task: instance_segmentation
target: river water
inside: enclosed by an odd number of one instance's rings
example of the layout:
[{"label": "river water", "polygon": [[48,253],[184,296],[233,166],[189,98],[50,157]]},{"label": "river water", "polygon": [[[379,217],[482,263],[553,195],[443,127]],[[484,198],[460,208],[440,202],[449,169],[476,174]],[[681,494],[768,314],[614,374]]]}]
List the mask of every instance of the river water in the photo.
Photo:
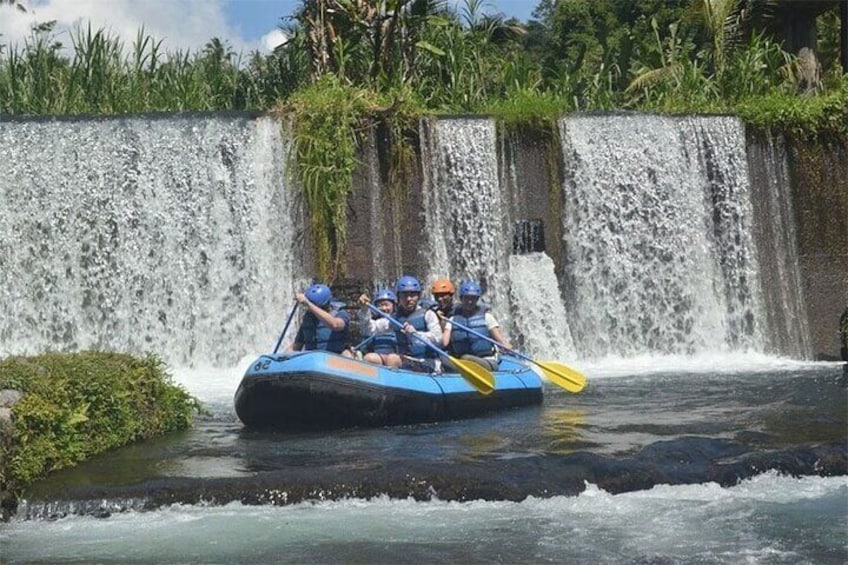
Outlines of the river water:
[{"label": "river water", "polygon": [[549,386],[543,405],[463,421],[315,434],[256,433],[245,430],[233,414],[232,397],[243,367],[226,370],[175,370],[176,380],[202,399],[209,410],[190,431],[114,451],[54,475],[29,491],[16,519],[0,528],[0,553],[8,563],[300,563],[541,562],[644,563],[843,563],[847,560],[848,502],[846,375],[839,364],[799,362],[761,356],[727,355],[711,357],[657,357],[581,366],[591,383],[580,396]]}]

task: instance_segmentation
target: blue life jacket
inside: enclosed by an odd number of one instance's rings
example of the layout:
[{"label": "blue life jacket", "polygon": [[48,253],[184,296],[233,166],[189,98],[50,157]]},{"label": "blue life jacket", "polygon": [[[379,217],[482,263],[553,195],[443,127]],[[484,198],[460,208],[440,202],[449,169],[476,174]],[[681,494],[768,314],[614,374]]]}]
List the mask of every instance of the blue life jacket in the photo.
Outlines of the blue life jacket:
[{"label": "blue life jacket", "polygon": [[[482,357],[493,356],[496,351],[495,346],[490,342],[465,330],[454,323],[452,327],[449,347],[452,353],[459,355],[470,354]],[[454,314],[454,319],[457,323],[469,328],[482,335],[491,338],[485,319],[486,307],[478,307],[471,316],[465,317],[460,311]]]},{"label": "blue life jacket", "polygon": [[385,331],[374,335],[368,345],[366,350],[381,354],[398,353],[398,342],[397,333],[393,330],[391,331]]},{"label": "blue life jacket", "polygon": [[[438,354],[434,350],[423,343],[424,337],[419,338],[405,333],[399,328],[395,331],[398,347],[398,352],[403,355],[407,355],[418,358],[437,358]],[[396,315],[395,319],[402,324],[409,323],[416,331],[423,332],[427,332],[427,326],[424,314],[429,311],[418,306],[413,312],[406,316],[399,313]]]},{"label": "blue life jacket", "polygon": [[303,343],[303,350],[324,350],[340,354],[345,349],[350,319],[348,313],[343,310],[331,309],[330,314],[345,321],[345,328],[340,331],[335,331],[321,321],[311,312],[305,312],[296,340]]}]

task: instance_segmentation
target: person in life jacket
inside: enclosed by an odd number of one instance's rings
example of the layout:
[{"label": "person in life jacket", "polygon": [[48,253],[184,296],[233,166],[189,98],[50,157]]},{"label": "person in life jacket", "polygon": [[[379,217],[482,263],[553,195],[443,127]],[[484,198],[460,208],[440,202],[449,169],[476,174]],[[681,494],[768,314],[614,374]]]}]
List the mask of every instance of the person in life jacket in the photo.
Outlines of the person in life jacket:
[{"label": "person in life jacket", "polygon": [[451,354],[464,360],[472,361],[490,370],[496,370],[498,365],[498,349],[492,342],[450,323],[454,321],[479,334],[497,342],[499,346],[507,350],[511,349],[511,345],[502,333],[500,324],[487,308],[479,304],[479,299],[482,294],[482,290],[479,284],[473,281],[466,281],[461,284],[459,294],[461,303],[459,308],[446,324],[442,342]]},{"label": "person in life jacket", "polygon": [[[402,359],[398,353],[398,344],[397,335],[394,329],[387,320],[371,312],[367,305],[371,302],[371,298],[365,293],[358,298],[362,308],[360,312],[360,330],[362,334],[370,336],[365,346],[366,353],[363,358],[366,362],[397,368],[402,365]],[[394,315],[398,298],[391,289],[382,289],[377,291],[373,300],[374,305],[381,311],[389,315]]]},{"label": "person in life jacket", "polygon": [[453,284],[449,279],[443,278],[439,278],[432,283],[430,290],[435,302],[431,309],[435,311],[439,319],[442,330],[444,331],[447,321],[454,313],[455,308],[454,301],[455,288]]},{"label": "person in life jacket", "polygon": [[[431,310],[422,308],[419,304],[421,289],[420,282],[413,276],[403,276],[397,281],[396,290],[398,301],[395,319],[403,325],[402,329],[397,329],[396,333],[398,340],[398,351],[403,360],[403,368],[419,371],[432,372],[439,372],[441,365],[437,350],[422,343],[422,339],[436,348],[440,348],[442,341],[442,332],[440,323],[436,314]],[[382,321],[388,323],[387,319]]]},{"label": "person in life jacket", "polygon": [[350,317],[346,311],[337,309],[332,305],[332,293],[328,286],[321,284],[314,284],[304,291],[296,293],[295,298],[298,303],[306,309],[294,341],[290,348],[291,351],[310,350],[323,350],[335,353],[345,353]]}]

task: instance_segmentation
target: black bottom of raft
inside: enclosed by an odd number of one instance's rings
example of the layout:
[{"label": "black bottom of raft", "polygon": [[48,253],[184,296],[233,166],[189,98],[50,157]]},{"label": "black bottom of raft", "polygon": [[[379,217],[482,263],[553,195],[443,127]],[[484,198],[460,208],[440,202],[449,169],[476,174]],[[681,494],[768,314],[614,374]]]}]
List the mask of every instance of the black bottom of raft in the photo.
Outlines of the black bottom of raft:
[{"label": "black bottom of raft", "polygon": [[248,427],[290,430],[303,430],[397,425],[467,418],[507,408],[540,404],[543,399],[542,388],[528,388],[497,391],[486,397],[475,391],[438,394],[372,385],[311,371],[302,373],[268,374],[243,379],[235,395],[235,410],[241,421]]}]

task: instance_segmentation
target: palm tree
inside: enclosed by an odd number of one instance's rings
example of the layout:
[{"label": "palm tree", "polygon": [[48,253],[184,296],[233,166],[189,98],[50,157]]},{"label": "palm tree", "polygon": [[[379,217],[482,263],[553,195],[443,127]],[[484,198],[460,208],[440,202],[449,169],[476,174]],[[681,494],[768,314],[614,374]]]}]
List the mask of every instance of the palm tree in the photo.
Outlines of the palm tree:
[{"label": "palm tree", "polygon": [[754,0],[697,0],[693,5],[693,14],[696,20],[700,21],[711,40],[711,48],[710,53],[714,72],[717,79],[721,79],[727,67],[728,62],[733,53],[743,44],[749,23],[757,11],[768,15],[776,0],[768,0],[764,2],[758,2]]},{"label": "palm tree", "polygon": [[411,75],[423,30],[427,26],[430,17],[446,9],[446,0],[303,0],[293,18],[297,24],[295,31],[298,40],[292,43],[302,45],[308,54],[311,65],[311,77],[315,80],[327,73],[336,74],[354,83],[384,81],[389,84],[404,83]]},{"label": "palm tree", "polygon": [[228,41],[222,41],[217,37],[213,37],[210,41],[205,44],[202,52],[202,56],[212,63],[221,66],[231,63],[233,59],[236,55]]}]

